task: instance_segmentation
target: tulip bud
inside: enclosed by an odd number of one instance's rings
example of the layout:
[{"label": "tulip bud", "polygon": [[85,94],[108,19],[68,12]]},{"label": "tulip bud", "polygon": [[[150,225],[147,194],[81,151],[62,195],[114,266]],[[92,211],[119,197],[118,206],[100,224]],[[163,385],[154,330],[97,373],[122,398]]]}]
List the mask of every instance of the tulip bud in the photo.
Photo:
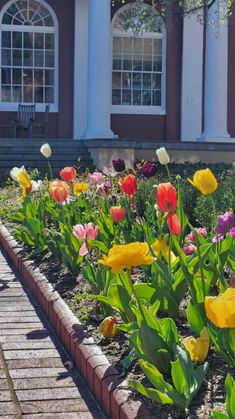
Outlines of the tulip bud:
[{"label": "tulip bud", "polygon": [[126,209],[123,207],[119,206],[115,206],[110,208],[110,214],[113,221],[118,223],[124,220],[126,215]]},{"label": "tulip bud", "polygon": [[170,158],[165,148],[166,147],[162,147],[158,149],[157,148],[156,152],[158,159],[160,163],[160,164],[165,165],[166,165],[170,162]]},{"label": "tulip bud", "polygon": [[108,338],[113,337],[117,334],[118,331],[117,326],[118,323],[116,318],[111,316],[109,316],[104,319],[100,325],[99,328],[100,333],[102,334],[104,338]]},{"label": "tulip bud", "polygon": [[52,152],[49,144],[45,143],[47,144],[42,145],[40,149],[41,154],[46,158],[47,158],[47,159],[51,157]]}]

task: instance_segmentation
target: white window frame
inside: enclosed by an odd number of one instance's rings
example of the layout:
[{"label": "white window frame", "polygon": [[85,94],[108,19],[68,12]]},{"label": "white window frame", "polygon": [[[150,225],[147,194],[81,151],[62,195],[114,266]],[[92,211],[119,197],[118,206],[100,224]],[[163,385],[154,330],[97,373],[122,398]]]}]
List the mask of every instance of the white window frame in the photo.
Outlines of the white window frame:
[{"label": "white window frame", "polygon": [[[2,51],[2,32],[5,31],[13,32],[17,31],[20,32],[53,33],[55,42],[54,49],[54,103],[50,103],[50,112],[58,113],[58,84],[59,80],[58,67],[59,63],[58,44],[59,35],[58,30],[58,20],[56,15],[54,11],[49,4],[42,0],[36,0],[40,3],[45,7],[51,15],[53,19],[54,23],[54,27],[44,26],[35,26],[13,25],[1,24],[3,17],[5,13],[8,9],[16,0],[10,0],[2,9],[0,13],[0,23],[1,27],[0,34],[0,51]],[[0,111],[17,111],[19,102],[1,102],[1,91],[0,92]],[[40,112],[44,112],[45,110],[46,103],[36,103],[36,111]],[[0,89],[1,89],[2,85],[2,75],[0,70]],[[2,54],[0,54],[0,69],[2,68]],[[28,102],[24,104],[29,104]]]},{"label": "white window frame", "polygon": [[[166,29],[163,21],[162,26],[162,32],[160,33],[146,32],[140,35],[141,39],[147,38],[150,39],[162,39],[162,69],[161,76],[162,74],[161,85],[161,106],[127,105],[111,105],[111,114],[141,114],[152,115],[150,114],[159,115],[166,115]],[[111,31],[112,29],[111,44],[111,71],[113,74],[113,37],[123,37],[134,38],[137,37],[130,32],[126,32],[120,31],[114,29],[114,24],[115,16],[126,8],[132,7],[136,3],[131,3],[120,8],[115,14],[112,20]],[[149,5],[145,5],[148,7],[153,7]],[[143,70],[140,72],[143,73]],[[152,72],[149,73],[152,74]]]}]

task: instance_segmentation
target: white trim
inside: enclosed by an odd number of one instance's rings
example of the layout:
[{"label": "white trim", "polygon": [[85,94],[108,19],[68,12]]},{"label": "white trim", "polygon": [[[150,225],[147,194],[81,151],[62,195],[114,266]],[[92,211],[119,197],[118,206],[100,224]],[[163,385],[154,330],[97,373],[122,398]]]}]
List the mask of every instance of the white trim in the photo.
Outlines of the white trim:
[{"label": "white trim", "polygon": [[203,67],[203,36],[204,28],[195,15],[185,15],[183,23],[183,40],[182,63],[182,80],[181,103],[181,141],[197,141],[197,138],[200,137],[202,129],[202,101]]},{"label": "white trim", "polygon": [[[54,23],[54,27],[41,26],[13,25],[1,24],[4,14],[7,11],[11,4],[15,3],[16,0],[9,0],[0,11],[0,52],[2,49],[1,45],[2,39],[1,35],[2,31],[7,31],[12,32],[16,31],[23,32],[30,32],[53,33],[55,42],[54,49],[54,68],[49,68],[50,70],[54,70],[54,103],[50,103],[50,112],[58,112],[58,99],[59,91],[58,93],[59,73],[59,29],[58,20],[55,12],[52,8],[46,1],[42,0],[36,0],[40,3],[45,7],[51,15],[53,19]],[[0,93],[0,111],[17,111],[18,107],[18,103],[12,102],[1,102],[1,90]],[[45,110],[46,103],[36,103],[36,110],[40,112]],[[1,70],[0,73],[0,90],[2,86],[1,79]],[[0,58],[0,69],[2,68],[1,63],[1,55]],[[18,68],[24,68],[23,66]]]},{"label": "white trim", "polygon": [[146,115],[150,114],[157,115],[166,115],[166,111],[160,107],[144,106],[118,105],[112,105],[111,108],[111,114],[146,114]]},{"label": "white trim", "polygon": [[73,123],[73,139],[80,139],[87,126],[87,93],[88,71],[88,0],[75,0],[75,8],[74,41],[74,100]]}]

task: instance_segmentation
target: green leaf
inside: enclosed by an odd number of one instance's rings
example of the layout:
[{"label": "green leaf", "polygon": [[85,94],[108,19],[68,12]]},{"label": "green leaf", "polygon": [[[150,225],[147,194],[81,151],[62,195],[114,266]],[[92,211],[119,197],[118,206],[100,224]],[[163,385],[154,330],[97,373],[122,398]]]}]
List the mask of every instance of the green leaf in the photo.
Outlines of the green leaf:
[{"label": "green leaf", "polygon": [[139,381],[133,380],[129,380],[128,383],[129,386],[137,391],[146,397],[156,402],[164,405],[165,404],[173,405],[174,403],[172,399],[168,396],[162,392],[158,390],[151,388],[144,387]]},{"label": "green leaf", "polygon": [[109,250],[106,245],[102,242],[97,240],[89,240],[88,242],[90,247],[92,248],[96,248],[98,249],[105,254],[107,254]]},{"label": "green leaf", "polygon": [[232,419],[230,418],[229,417],[229,416],[223,413],[213,410],[211,413],[211,419]]},{"label": "green leaf", "polygon": [[195,332],[198,336],[205,325],[206,320],[205,315],[205,313],[203,317],[204,310],[204,306],[202,305],[197,305],[192,302],[194,301],[190,301],[187,308],[187,319],[191,327]]}]

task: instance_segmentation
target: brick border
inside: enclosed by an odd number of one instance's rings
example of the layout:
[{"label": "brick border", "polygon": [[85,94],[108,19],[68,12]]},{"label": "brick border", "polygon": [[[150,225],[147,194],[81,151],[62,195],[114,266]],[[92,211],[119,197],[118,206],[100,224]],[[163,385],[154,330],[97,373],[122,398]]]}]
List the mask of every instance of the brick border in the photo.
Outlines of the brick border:
[{"label": "brick border", "polygon": [[112,419],[151,419],[155,418],[146,409],[141,402],[129,400],[129,396],[132,390],[128,389],[127,381],[120,378],[117,369],[111,365],[106,357],[101,350],[88,335],[79,321],[47,279],[34,264],[33,261],[27,260],[22,256],[22,249],[3,224],[0,223],[0,242],[20,274],[24,282],[30,290],[36,299],[54,328],[59,338],[71,356],[77,368],[86,382],[91,391],[107,416]]}]

